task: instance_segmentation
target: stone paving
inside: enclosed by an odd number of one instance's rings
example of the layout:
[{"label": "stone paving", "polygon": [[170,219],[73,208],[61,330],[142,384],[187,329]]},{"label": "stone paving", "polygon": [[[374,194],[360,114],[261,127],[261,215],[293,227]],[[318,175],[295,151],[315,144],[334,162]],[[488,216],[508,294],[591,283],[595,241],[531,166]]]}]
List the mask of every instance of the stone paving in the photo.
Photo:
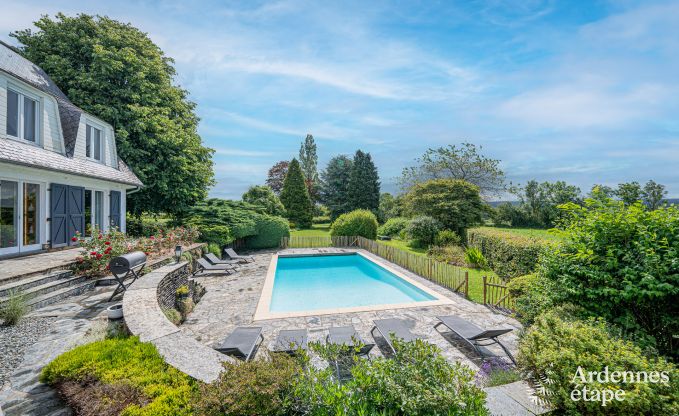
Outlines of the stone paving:
[{"label": "stone paving", "polygon": [[[509,326],[516,330],[502,337],[503,343],[514,353],[517,348],[517,334],[521,327],[515,319],[491,311],[482,305],[477,304],[393,264],[392,266],[409,277],[435,290],[453,300],[453,304],[447,305],[325,315],[252,321],[256,309],[273,252],[259,252],[254,256],[255,262],[242,266],[240,271],[230,276],[214,275],[196,278],[208,291],[181,328],[182,332],[191,335],[204,344],[212,346],[225,337],[237,326],[260,326],[264,328],[265,346],[272,347],[279,330],[284,329],[308,329],[310,341],[324,341],[328,328],[332,326],[353,325],[366,342],[374,342],[370,332],[373,320],[393,317],[407,319],[414,322],[413,332],[423,336],[442,350],[444,356],[451,361],[460,361],[477,369],[480,360],[478,356],[450,333],[439,334],[434,328],[437,315],[458,315],[484,328]],[[373,348],[371,354],[378,356],[386,353],[385,342],[379,336],[377,340],[378,348]],[[490,348],[496,355],[503,355],[501,348]],[[296,249],[285,251],[298,253],[309,251]],[[368,256],[376,257],[367,252]],[[322,249],[326,252],[332,249]]]},{"label": "stone paving", "polygon": [[43,273],[47,270],[64,268],[74,262],[80,253],[80,248],[71,248],[57,251],[35,254],[26,256],[0,260],[0,281],[7,280],[17,276],[26,275],[39,272]]},{"label": "stone paving", "polygon": [[87,334],[107,321],[106,308],[117,302],[107,303],[113,287],[104,287],[33,312],[28,316],[37,317],[53,317],[53,324],[42,334],[37,341],[26,350],[23,359],[4,386],[0,386],[0,415],[11,416],[58,416],[71,415],[72,413],[59,398],[56,391],[39,382],[38,378],[43,367],[59,355],[78,345],[91,341]]}]

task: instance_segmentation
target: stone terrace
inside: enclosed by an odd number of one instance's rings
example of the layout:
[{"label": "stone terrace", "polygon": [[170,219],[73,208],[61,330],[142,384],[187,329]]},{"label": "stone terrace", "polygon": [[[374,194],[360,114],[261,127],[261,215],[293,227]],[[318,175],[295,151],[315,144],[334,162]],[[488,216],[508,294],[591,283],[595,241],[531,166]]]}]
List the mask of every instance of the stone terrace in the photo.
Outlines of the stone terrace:
[{"label": "stone terrace", "polygon": [[[391,266],[415,280],[453,300],[453,304],[447,305],[325,315],[252,321],[260,296],[273,252],[259,252],[254,256],[255,262],[242,266],[238,272],[230,276],[218,275],[208,275],[196,278],[207,290],[206,294],[180,329],[210,347],[224,338],[237,326],[260,326],[264,328],[265,346],[272,347],[279,330],[308,328],[310,341],[324,341],[328,327],[353,324],[366,342],[374,342],[370,332],[373,320],[392,317],[408,319],[415,321],[413,332],[426,337],[428,341],[438,346],[449,361],[459,361],[476,368],[479,362],[478,357],[451,334],[444,331],[445,338],[433,328],[437,315],[458,315],[484,328],[510,326],[517,330],[502,337],[503,343],[514,353],[517,347],[517,333],[521,326],[515,319],[491,311],[482,305],[475,303],[393,264]],[[328,252],[335,249],[287,249],[280,253],[295,253]],[[385,349],[383,339],[377,339],[378,348],[373,348],[371,354],[378,357]],[[502,357],[502,349],[493,347],[492,351]],[[363,252],[368,256],[384,261],[369,253]]]}]

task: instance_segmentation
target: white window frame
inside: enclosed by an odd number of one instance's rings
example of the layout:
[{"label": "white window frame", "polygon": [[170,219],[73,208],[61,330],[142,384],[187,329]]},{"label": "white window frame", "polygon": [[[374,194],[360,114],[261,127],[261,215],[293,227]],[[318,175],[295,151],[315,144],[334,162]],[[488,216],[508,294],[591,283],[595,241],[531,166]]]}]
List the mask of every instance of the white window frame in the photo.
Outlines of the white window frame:
[{"label": "white window frame", "polygon": [[[5,131],[7,137],[37,146],[42,146],[42,138],[40,126],[41,126],[42,114],[42,100],[40,96],[31,93],[13,84],[8,83],[6,100],[9,95],[9,90],[18,95],[18,121],[17,136],[11,135],[6,129]],[[24,99],[28,99],[36,103],[35,128],[35,141],[32,141],[25,139],[24,123]],[[9,108],[7,108],[7,114],[5,128],[7,127],[7,122],[9,119]]]},{"label": "white window frame", "polygon": [[[105,164],[105,129],[103,126],[88,119],[87,119],[85,123],[86,130],[85,133],[85,155],[87,159],[95,162]],[[99,150],[99,159],[92,156],[87,156],[87,134],[90,128],[98,130],[100,132],[99,139],[100,137]],[[94,155],[94,146],[92,141],[91,150]],[[92,135],[90,139],[93,139]]]},{"label": "white window frame", "polygon": [[[0,249],[0,255],[28,252],[40,250],[45,243],[47,238],[46,236],[49,231],[46,222],[46,195],[47,183],[40,180],[35,180],[9,176],[0,176],[0,180],[7,181],[16,182],[18,187],[18,208],[17,219],[18,223],[17,228],[17,245],[12,247],[4,248]],[[39,191],[38,240],[35,244],[27,245],[23,245],[24,221],[23,215],[24,211],[23,201],[24,197],[24,183],[36,184],[39,185]]]},{"label": "white window frame", "polygon": [[108,222],[106,221],[107,213],[107,194],[108,190],[101,188],[96,188],[87,186],[89,187],[85,187],[85,191],[91,191],[90,222],[91,229],[94,229],[96,222],[96,193],[100,191],[102,196],[101,205],[101,211],[102,215],[101,220],[101,225],[100,232],[107,232],[110,227]]}]

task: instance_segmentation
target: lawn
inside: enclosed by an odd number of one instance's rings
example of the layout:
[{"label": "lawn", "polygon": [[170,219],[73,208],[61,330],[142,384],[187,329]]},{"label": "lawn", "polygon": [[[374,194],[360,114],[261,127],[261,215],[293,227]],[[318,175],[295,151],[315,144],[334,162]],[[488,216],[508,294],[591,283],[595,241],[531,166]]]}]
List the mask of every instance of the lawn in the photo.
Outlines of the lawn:
[{"label": "lawn", "polygon": [[315,237],[319,237],[330,236],[330,223],[325,223],[321,224],[313,224],[311,229],[295,230],[291,230],[291,236],[294,237],[298,236]]},{"label": "lawn", "polygon": [[546,229],[521,228],[499,227],[477,227],[472,229],[478,229],[497,230],[511,234],[527,237],[544,240],[551,241],[560,241],[563,239],[561,237],[552,233]]}]

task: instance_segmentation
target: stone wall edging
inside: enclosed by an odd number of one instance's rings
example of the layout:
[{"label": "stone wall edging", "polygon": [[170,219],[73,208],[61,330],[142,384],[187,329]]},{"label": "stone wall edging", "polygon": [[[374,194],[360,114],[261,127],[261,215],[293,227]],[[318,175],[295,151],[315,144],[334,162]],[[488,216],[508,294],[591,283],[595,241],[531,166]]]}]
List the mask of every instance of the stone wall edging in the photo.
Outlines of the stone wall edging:
[{"label": "stone wall edging", "polygon": [[153,344],[168,364],[196,379],[208,383],[217,379],[223,368],[222,362],[236,362],[233,358],[220,353],[200,343],[193,338],[183,334],[178,327],[168,320],[162,310],[159,300],[159,289],[175,286],[170,281],[180,276],[186,277],[188,273],[188,262],[181,262],[164,266],[145,275],[139,279],[124,292],[123,301],[123,312],[126,325],[132,334],[138,336],[142,342],[149,342]]}]

